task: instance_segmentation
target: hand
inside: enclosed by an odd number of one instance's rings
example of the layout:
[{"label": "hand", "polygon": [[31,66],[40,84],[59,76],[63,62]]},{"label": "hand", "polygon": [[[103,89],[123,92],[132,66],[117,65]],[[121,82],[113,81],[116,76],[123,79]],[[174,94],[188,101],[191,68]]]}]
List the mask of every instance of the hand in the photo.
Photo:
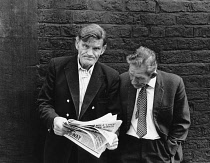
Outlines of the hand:
[{"label": "hand", "polygon": [[68,131],[69,130],[62,125],[66,122],[68,122],[66,118],[60,117],[55,117],[54,120],[54,128],[53,129],[55,134],[61,136],[62,136],[68,132]]},{"label": "hand", "polygon": [[113,142],[111,146],[108,142],[106,145],[107,149],[112,150],[116,149],[118,146],[118,138],[116,134],[115,136],[117,137],[115,137]]}]

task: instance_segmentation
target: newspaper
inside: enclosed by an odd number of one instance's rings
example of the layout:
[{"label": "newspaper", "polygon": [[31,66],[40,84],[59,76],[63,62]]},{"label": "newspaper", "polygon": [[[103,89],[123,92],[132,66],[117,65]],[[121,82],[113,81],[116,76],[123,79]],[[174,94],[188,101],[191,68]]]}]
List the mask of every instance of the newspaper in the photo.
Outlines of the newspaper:
[{"label": "newspaper", "polygon": [[116,136],[115,132],[117,131],[120,126],[122,122],[121,120],[117,120],[117,115],[113,115],[110,113],[107,114],[97,119],[90,121],[88,121],[84,122],[71,119],[68,120],[68,123],[64,123],[64,126],[69,129],[69,133],[64,135],[64,136],[69,139],[73,142],[87,151],[98,158],[100,157],[102,153],[106,150],[106,145],[108,142],[111,146]]}]

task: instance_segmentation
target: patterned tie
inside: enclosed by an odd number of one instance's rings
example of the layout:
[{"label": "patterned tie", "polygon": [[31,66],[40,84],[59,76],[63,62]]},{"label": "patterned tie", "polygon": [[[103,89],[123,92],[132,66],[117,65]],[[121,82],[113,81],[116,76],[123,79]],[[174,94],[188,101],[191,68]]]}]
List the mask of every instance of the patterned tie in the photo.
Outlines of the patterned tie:
[{"label": "patterned tie", "polygon": [[147,108],[147,95],[146,90],[148,86],[149,85],[146,85],[142,87],[139,93],[137,100],[137,105],[136,120],[138,117],[137,132],[137,136],[138,134],[139,138],[142,138],[145,134],[146,136],[147,130],[146,120]]}]

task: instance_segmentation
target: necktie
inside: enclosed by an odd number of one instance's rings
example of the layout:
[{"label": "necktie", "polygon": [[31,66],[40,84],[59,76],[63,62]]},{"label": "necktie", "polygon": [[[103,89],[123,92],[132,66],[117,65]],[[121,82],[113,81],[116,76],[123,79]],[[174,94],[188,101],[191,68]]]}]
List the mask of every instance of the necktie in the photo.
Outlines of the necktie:
[{"label": "necktie", "polygon": [[139,137],[140,138],[144,136],[145,134],[146,136],[147,130],[146,120],[147,106],[147,96],[146,90],[148,86],[149,85],[144,85],[146,86],[142,87],[139,93],[137,100],[137,106],[136,119],[138,118],[137,130],[137,134]]}]

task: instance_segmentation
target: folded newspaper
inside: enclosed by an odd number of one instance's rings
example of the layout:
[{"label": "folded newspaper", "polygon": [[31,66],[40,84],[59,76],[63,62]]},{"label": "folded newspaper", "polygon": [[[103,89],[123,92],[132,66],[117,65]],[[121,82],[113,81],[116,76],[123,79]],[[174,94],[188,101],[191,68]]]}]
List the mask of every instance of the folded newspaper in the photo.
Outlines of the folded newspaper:
[{"label": "folded newspaper", "polygon": [[84,122],[71,119],[68,120],[68,123],[64,123],[64,126],[69,129],[69,133],[64,135],[67,138],[90,153],[98,158],[100,157],[102,153],[106,150],[106,145],[108,142],[111,146],[116,136],[115,132],[117,131],[120,126],[122,122],[121,120],[117,120],[117,115],[113,115],[110,113],[107,114],[97,119],[90,121],[86,121]]}]

